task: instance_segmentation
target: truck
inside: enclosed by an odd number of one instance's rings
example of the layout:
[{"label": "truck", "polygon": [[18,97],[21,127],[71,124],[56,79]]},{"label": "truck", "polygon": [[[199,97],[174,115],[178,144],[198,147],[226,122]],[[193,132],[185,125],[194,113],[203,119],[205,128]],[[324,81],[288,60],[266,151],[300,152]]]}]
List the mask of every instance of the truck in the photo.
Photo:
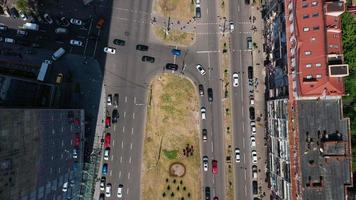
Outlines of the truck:
[{"label": "truck", "polygon": [[23,25],[23,29],[31,30],[35,31],[38,31],[39,29],[39,25],[35,23],[26,23]]},{"label": "truck", "polygon": [[41,65],[40,71],[39,72],[37,78],[38,81],[44,81],[44,79],[46,75],[48,68],[49,65],[53,63],[52,62],[51,60],[44,60]]}]

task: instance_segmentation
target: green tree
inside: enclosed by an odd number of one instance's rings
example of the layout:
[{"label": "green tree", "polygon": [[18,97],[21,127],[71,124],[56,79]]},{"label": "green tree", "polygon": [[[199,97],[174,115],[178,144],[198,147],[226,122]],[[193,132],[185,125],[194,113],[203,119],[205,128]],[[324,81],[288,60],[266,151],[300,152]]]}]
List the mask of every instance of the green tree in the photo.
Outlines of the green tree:
[{"label": "green tree", "polygon": [[25,12],[29,11],[29,5],[28,0],[17,0],[15,4],[16,8],[21,11]]}]

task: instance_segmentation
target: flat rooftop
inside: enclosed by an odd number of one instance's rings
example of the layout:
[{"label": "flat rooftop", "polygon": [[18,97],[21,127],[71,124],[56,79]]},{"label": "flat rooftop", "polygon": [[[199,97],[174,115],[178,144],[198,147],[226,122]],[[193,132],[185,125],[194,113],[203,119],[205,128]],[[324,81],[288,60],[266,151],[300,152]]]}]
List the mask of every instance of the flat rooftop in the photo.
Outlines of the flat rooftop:
[{"label": "flat rooftop", "polygon": [[[82,144],[79,145],[77,159],[73,158],[74,140],[77,133],[83,136],[84,132],[84,123],[78,123],[77,119],[84,120],[84,111],[79,109],[75,110],[49,109],[0,109],[0,170],[1,174],[0,179],[0,199],[8,200],[51,199],[64,199],[70,197],[80,190],[80,177],[82,166]],[[63,183],[69,180],[74,181],[74,186],[69,188],[67,192],[62,192]]]},{"label": "flat rooftop", "polygon": [[305,100],[297,101],[298,128],[299,138],[299,153],[301,162],[302,188],[302,199],[320,199],[345,200],[345,187],[352,184],[351,175],[351,164],[350,155],[348,119],[343,119],[342,112],[341,100],[332,100],[321,99],[317,100]]}]

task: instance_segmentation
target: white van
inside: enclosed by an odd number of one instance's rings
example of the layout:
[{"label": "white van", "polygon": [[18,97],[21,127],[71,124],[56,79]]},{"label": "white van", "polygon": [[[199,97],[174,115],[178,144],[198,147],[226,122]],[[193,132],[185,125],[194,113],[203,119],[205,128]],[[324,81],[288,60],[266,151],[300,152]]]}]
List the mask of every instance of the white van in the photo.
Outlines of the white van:
[{"label": "white van", "polygon": [[15,40],[11,38],[5,38],[4,42],[5,41],[7,43],[15,43]]},{"label": "white van", "polygon": [[64,55],[65,51],[65,49],[64,48],[60,48],[55,52],[53,53],[52,58],[54,61],[58,60],[60,57]]}]

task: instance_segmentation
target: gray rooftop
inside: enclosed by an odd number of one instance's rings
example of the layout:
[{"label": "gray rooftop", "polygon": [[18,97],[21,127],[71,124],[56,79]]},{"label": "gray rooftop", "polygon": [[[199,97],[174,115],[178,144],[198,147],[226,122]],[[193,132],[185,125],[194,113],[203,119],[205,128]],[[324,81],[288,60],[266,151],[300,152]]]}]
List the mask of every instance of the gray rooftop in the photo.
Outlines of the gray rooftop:
[{"label": "gray rooftop", "polygon": [[351,163],[349,159],[349,133],[348,120],[343,118],[342,114],[341,100],[302,100],[297,103],[299,134],[299,151],[301,163],[301,168],[303,199],[322,200],[328,199],[337,200],[341,200],[345,199],[345,185],[349,185],[352,183],[351,176]]}]

